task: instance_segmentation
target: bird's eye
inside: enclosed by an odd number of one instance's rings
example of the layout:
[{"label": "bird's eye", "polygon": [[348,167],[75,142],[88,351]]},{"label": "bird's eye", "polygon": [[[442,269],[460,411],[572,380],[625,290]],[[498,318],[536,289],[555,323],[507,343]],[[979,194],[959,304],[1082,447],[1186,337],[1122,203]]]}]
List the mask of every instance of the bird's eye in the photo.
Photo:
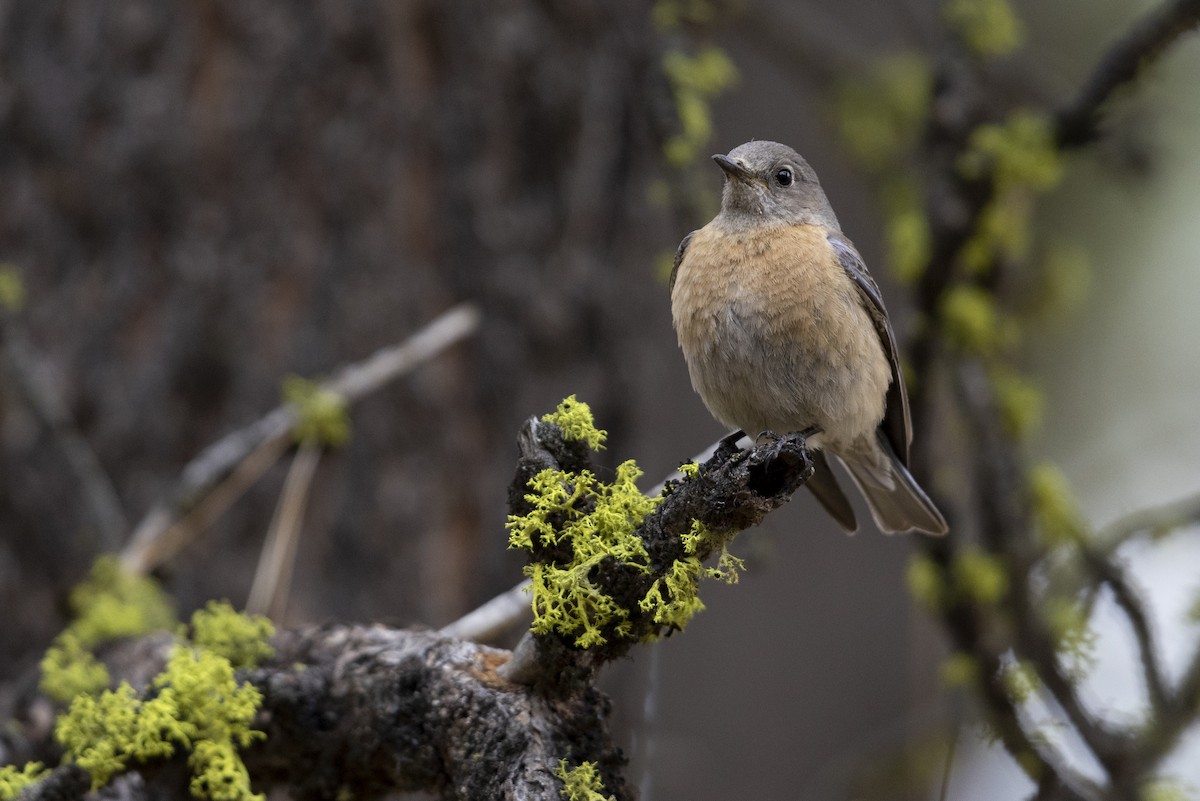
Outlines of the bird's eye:
[{"label": "bird's eye", "polygon": [[790,186],[793,182],[793,174],[790,168],[782,168],[776,172],[775,177],[776,183],[782,187]]}]

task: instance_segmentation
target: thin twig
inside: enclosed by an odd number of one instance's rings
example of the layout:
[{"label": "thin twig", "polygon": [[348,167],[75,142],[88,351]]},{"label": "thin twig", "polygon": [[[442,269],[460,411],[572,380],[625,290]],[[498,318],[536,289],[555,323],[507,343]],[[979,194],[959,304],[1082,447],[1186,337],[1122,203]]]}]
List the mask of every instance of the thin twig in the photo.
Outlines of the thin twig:
[{"label": "thin twig", "polygon": [[[295,410],[285,403],[250,425],[229,434],[204,450],[184,468],[177,484],[147,513],[121,552],[121,562],[128,570],[146,572],[174,553],[192,535],[209,523],[215,515],[206,515],[197,521],[200,525],[183,525],[204,501],[220,487],[237,493],[212,507],[222,511],[250,485],[242,481],[226,481],[241,463],[255,454],[273,453],[277,459],[286,449],[297,418]],[[378,389],[473,333],[479,326],[479,311],[471,304],[461,304],[443,314],[404,342],[381,349],[363,361],[343,367],[320,388],[338,394],[351,403]],[[170,540],[166,545],[160,539]]]},{"label": "thin twig", "polygon": [[1096,539],[1104,553],[1108,553],[1135,536],[1147,533],[1152,535],[1158,533],[1200,523],[1200,492],[1168,503],[1136,511],[1118,520],[1107,527],[1098,535]]},{"label": "thin twig", "polygon": [[528,590],[530,583],[528,579],[494,597],[477,608],[442,628],[439,633],[443,636],[480,642],[491,642],[520,623],[533,617]]},{"label": "thin twig", "polygon": [[172,557],[194,537],[210,525],[254,484],[291,446],[289,427],[285,424],[272,431],[241,459],[225,477],[205,492],[179,517],[175,517],[182,505],[174,509],[167,502],[161,502],[146,516],[121,553],[120,562],[125,571],[139,575],[145,574]]},{"label": "thin twig", "polygon": [[1057,141],[1061,147],[1077,147],[1089,144],[1102,134],[1102,112],[1106,103],[1120,87],[1134,80],[1143,69],[1162,54],[1176,39],[1200,25],[1200,0],[1177,0],[1159,7],[1145,16],[1110,47],[1073,101],[1056,115]]},{"label": "thin twig", "polygon": [[1097,580],[1109,586],[1113,592],[1115,600],[1128,618],[1139,648],[1139,654],[1150,703],[1156,717],[1162,714],[1170,701],[1160,657],[1160,652],[1155,640],[1150,620],[1140,593],[1122,567],[1111,555],[1106,557],[1085,544],[1082,549],[1083,563]]},{"label": "thin twig", "polygon": [[322,445],[312,440],[305,440],[300,446],[292,462],[261,553],[246,606],[246,612],[265,615],[277,621],[281,620],[290,588],[298,542],[311,483],[322,452]]}]

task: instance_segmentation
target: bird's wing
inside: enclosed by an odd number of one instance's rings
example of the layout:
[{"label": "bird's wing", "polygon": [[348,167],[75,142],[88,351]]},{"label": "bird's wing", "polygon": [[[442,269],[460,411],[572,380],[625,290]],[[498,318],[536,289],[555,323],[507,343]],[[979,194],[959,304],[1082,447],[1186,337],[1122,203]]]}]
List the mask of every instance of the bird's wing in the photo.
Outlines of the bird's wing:
[{"label": "bird's wing", "polygon": [[877,284],[869,273],[861,257],[852,244],[839,234],[829,234],[828,239],[838,257],[840,263],[859,291],[860,299],[872,320],[892,369],[892,380],[887,392],[885,417],[881,425],[883,431],[902,464],[908,465],[911,436],[911,420],[907,394],[899,361],[899,355],[894,333]]},{"label": "bird's wing", "polygon": [[673,265],[669,280],[669,292],[673,291],[673,288],[678,270],[690,241],[697,231],[692,231],[685,236],[679,245],[675,254]]}]

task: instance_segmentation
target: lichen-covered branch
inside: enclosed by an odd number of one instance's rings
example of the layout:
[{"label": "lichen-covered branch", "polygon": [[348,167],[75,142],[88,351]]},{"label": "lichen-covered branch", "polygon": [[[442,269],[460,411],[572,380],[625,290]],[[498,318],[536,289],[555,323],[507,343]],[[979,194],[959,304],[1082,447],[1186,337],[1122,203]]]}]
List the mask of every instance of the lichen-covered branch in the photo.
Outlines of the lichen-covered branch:
[{"label": "lichen-covered branch", "polygon": [[[612,485],[597,484],[582,437],[564,434],[564,429],[548,415],[548,419],[528,421],[519,438],[521,457],[510,493],[510,544],[529,551],[534,635],[523,641],[505,675],[512,680],[533,685],[554,685],[556,693],[576,682],[588,682],[596,666],[626,654],[630,647],[683,627],[700,608],[699,581],[706,576],[735,580],[739,562],[724,549],[732,535],[761,521],[765,515],[782,504],[812,475],[813,467],[802,438],[790,434],[743,452],[726,440],[705,463],[684,465],[682,479],[668,482],[659,498],[646,498],[631,484],[637,467],[622,464]],[[706,567],[705,562],[719,552],[717,565]]]},{"label": "lichen-covered branch", "polygon": [[[520,799],[557,801],[561,785],[554,772],[564,758],[573,766],[587,761],[597,765],[607,793],[619,799],[631,798],[619,772],[623,759],[608,734],[609,700],[591,687],[569,697],[549,698],[499,678],[495,669],[508,660],[509,652],[443,637],[433,632],[393,630],[379,626],[332,626],[285,632],[276,638],[274,659],[240,675],[263,695],[255,726],[268,736],[242,753],[256,792],[284,786],[295,799],[327,799],[352,790],[356,798],[369,798],[397,791],[422,791],[450,799]],[[115,793],[132,798],[190,799],[187,782],[171,765],[184,757],[139,766],[140,782],[117,782]],[[25,801],[82,799],[92,780],[78,766],[65,766],[26,790]]]},{"label": "lichen-covered branch", "polygon": [[[555,585],[560,595],[533,598],[544,614],[556,603],[564,614],[590,613],[587,623],[570,620],[543,630],[516,654],[427,631],[405,631],[376,626],[330,626],[285,632],[274,639],[274,655],[235,646],[207,634],[203,615],[193,621],[193,641],[221,644],[234,664],[247,664],[237,675],[262,694],[254,720],[240,719],[226,742],[236,744],[254,792],[282,786],[297,800],[336,797],[350,791],[362,799],[398,791],[423,791],[449,799],[558,799],[564,782],[603,788],[603,797],[632,798],[620,771],[624,763],[606,725],[610,703],[593,685],[597,666],[682,625],[701,608],[697,584],[703,575],[734,575],[737,562],[724,551],[727,539],[787,501],[814,470],[802,439],[789,435],[743,451],[727,441],[703,464],[685,465],[682,478],[668,483],[660,499],[643,496],[632,483],[635,468],[625,464],[611,484],[591,474],[590,454],[603,440],[586,407],[570,398],[553,415],[528,421],[519,436],[520,457],[511,492],[510,532],[544,522],[530,540],[535,592],[539,573],[555,570],[584,586]],[[106,793],[129,799],[185,797],[192,759],[169,741],[204,723],[183,721],[184,733],[162,742],[158,731],[175,731],[176,721],[143,734],[111,735],[93,710],[120,709],[127,722],[163,706],[163,695],[178,691],[169,671],[193,652],[172,650],[169,634],[116,643],[104,656],[111,681],[133,676],[133,686],[89,696],[68,714],[79,723],[57,735],[76,761],[52,771],[25,790],[26,799],[79,799],[93,782],[104,784]],[[234,687],[227,667],[222,691],[249,699],[249,690]],[[265,648],[250,635],[263,620],[233,640]],[[565,565],[584,553],[591,562],[574,572]],[[100,734],[107,744],[93,749],[88,732]],[[510,663],[527,657],[532,661],[515,671]],[[165,661],[165,672],[146,680]],[[703,563],[720,552],[715,567]]]}]

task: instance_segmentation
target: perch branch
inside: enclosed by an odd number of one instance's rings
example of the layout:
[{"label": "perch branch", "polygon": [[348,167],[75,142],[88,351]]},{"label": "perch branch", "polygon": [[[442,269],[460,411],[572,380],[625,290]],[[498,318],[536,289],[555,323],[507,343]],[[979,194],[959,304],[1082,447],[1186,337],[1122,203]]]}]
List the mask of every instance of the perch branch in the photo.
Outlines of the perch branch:
[{"label": "perch branch", "polygon": [[[521,625],[527,625],[532,613],[528,593],[529,581],[525,580],[498,595],[439,630],[445,636],[482,642],[490,642]],[[705,463],[713,456],[722,441],[718,440],[693,457],[690,461],[700,464]],[[682,475],[677,471],[645,492],[648,497],[656,497],[661,494],[668,481],[677,481]]]}]

